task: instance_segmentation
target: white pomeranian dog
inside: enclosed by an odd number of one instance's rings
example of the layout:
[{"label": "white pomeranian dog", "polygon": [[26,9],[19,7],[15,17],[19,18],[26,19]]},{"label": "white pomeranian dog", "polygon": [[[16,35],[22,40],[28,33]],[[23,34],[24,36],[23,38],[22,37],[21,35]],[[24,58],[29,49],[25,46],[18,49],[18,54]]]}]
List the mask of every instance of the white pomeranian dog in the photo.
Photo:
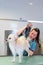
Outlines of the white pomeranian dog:
[{"label": "white pomeranian dog", "polygon": [[[23,52],[25,49],[28,53],[30,45],[29,44],[28,40],[23,36],[17,38],[14,34],[10,34],[8,37],[7,42],[8,40],[9,46],[9,47],[13,55],[13,59],[14,57],[13,62],[15,62],[16,52],[19,56],[19,63],[23,62],[22,61]],[[28,54],[29,56],[29,53]]]}]

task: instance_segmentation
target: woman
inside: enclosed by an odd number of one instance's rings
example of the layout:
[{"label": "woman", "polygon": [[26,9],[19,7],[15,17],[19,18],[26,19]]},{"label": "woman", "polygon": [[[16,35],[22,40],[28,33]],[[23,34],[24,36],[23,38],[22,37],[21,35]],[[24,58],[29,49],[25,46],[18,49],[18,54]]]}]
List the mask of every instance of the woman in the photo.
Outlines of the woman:
[{"label": "woman", "polygon": [[[38,28],[35,28],[31,30],[29,34],[29,45],[30,43],[29,54],[30,56],[33,55],[37,47],[37,44],[39,46],[40,45],[39,41],[40,31]],[[25,50],[23,54],[25,56],[27,56],[28,54]]]}]

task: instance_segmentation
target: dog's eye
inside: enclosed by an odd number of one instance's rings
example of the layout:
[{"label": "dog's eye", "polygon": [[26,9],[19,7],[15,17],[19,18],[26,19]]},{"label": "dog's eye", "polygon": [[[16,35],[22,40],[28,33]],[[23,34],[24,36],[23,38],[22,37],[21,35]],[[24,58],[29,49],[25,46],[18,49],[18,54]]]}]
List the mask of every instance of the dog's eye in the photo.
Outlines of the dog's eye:
[{"label": "dog's eye", "polygon": [[10,37],[9,39],[11,39]]}]

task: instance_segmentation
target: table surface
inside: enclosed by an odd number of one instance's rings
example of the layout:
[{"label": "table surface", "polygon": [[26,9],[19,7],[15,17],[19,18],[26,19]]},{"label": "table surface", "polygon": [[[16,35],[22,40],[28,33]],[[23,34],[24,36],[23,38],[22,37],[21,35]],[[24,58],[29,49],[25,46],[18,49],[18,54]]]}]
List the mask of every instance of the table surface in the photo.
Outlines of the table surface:
[{"label": "table surface", "polygon": [[35,55],[37,56],[27,57],[29,56],[23,56],[23,59],[21,64],[18,63],[18,61],[19,57],[17,55],[15,63],[13,63],[11,62],[13,57],[12,56],[0,57],[0,65],[43,65],[43,56],[39,55]]}]

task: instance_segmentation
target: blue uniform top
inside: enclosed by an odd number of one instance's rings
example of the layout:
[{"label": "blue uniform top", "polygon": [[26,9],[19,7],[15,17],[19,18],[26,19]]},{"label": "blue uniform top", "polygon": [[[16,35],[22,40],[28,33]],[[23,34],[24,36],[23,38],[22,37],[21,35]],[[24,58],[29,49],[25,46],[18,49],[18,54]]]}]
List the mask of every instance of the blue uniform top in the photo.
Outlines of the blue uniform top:
[{"label": "blue uniform top", "polygon": [[[29,49],[34,52],[36,50],[36,46],[37,42],[34,40],[33,40],[29,42],[30,46],[30,48]],[[23,55],[26,56],[29,54],[24,50]]]},{"label": "blue uniform top", "polygon": [[36,49],[36,43],[38,43],[34,40],[33,40],[29,42],[30,44],[30,48],[29,49],[34,52]]}]

